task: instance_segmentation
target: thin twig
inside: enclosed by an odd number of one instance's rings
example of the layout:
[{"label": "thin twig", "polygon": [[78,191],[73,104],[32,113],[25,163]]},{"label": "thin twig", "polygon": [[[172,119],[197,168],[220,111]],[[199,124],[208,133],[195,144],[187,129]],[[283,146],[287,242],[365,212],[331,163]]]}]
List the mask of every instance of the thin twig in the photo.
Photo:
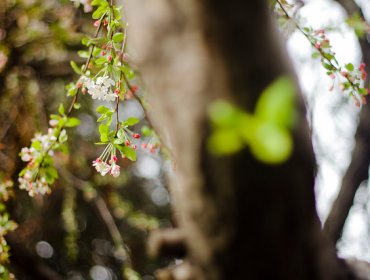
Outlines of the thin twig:
[{"label": "thin twig", "polygon": [[[276,1],[282,10],[285,15],[285,17],[293,22],[296,27],[308,40],[311,45],[315,48],[315,43],[313,42],[312,41],[308,35],[300,26],[295,19],[291,17],[287,11],[284,6],[280,1],[281,0],[276,0]],[[321,58],[327,62],[336,72],[339,72],[341,70],[340,67],[335,66],[328,58],[326,58],[323,52],[320,48],[316,48],[317,50],[320,54]],[[359,86],[353,83],[348,76],[342,76],[351,84],[352,88],[356,89],[358,91],[360,90]]]},{"label": "thin twig", "polygon": [[[130,251],[123,240],[119,230],[109,209],[103,198],[97,194],[93,200],[94,203],[101,217],[109,232],[115,247],[117,251],[121,251],[124,257],[126,265],[131,267],[131,262]],[[63,176],[67,183],[72,185],[82,192],[84,192],[83,185],[87,183],[82,179],[76,176],[68,170],[62,166],[58,166],[58,170]]]},{"label": "thin twig", "polygon": [[[91,60],[95,46],[96,45],[92,45],[90,48],[90,52],[87,60],[83,70],[82,72],[85,74],[87,70]],[[80,89],[79,88],[76,94],[75,94],[66,115],[69,116],[71,113],[73,109],[76,102],[77,102]],[[101,19],[97,28],[93,38],[97,38],[98,35],[102,25],[102,21]],[[105,17],[105,13],[102,17],[103,18]]]}]

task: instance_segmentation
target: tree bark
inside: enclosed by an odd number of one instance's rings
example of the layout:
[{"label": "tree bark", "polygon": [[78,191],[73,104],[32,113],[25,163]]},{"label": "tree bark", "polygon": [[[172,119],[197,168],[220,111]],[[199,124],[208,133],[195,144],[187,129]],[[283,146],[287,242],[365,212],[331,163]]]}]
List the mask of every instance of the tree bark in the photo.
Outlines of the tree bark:
[{"label": "tree bark", "polygon": [[191,273],[173,273],[168,279],[331,279],[354,279],[344,263],[337,259],[334,246],[323,237],[316,212],[313,187],[314,181],[315,163],[303,104],[297,90],[297,108],[299,115],[292,134],[294,138],[294,150],[289,160],[279,165],[266,165],[257,161],[247,149],[232,156],[219,158],[209,154],[206,148],[206,141],[209,134],[209,122],[207,116],[207,107],[213,101],[220,98],[230,101],[250,112],[254,110],[255,104],[262,90],[281,75],[293,75],[288,59],[281,45],[278,34],[265,1],[203,1],[160,0],[156,1],[124,0],[129,24],[129,42],[136,54],[132,59],[138,65],[143,80],[149,91],[150,117],[173,156],[174,170],[169,179],[174,210],[187,251],[186,267],[191,267]]}]

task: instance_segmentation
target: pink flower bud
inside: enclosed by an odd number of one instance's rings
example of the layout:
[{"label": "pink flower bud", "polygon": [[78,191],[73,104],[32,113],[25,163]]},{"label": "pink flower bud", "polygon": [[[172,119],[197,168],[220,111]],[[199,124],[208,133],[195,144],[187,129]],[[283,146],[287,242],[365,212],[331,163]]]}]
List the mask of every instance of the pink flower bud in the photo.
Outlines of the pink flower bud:
[{"label": "pink flower bud", "polygon": [[131,88],[132,93],[135,94],[137,92],[138,88],[138,86],[136,85],[132,85]]}]

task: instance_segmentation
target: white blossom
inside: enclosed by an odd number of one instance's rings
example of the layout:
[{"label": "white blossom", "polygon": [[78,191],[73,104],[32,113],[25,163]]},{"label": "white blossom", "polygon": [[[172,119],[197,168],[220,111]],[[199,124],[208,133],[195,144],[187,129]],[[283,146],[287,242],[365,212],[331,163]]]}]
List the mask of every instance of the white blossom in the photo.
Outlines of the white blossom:
[{"label": "white blossom", "polygon": [[49,186],[45,178],[46,177],[41,177],[36,180],[33,180],[33,176],[29,176],[29,173],[27,177],[26,175],[18,179],[19,183],[19,188],[28,191],[28,194],[32,197],[38,194],[45,195],[43,194],[50,193],[50,191],[51,191]]},{"label": "white blossom", "polygon": [[104,176],[110,171],[111,167],[110,165],[103,161],[99,158],[93,162],[93,166],[96,168],[97,172],[98,172],[103,176]]},{"label": "white blossom", "polygon": [[26,147],[22,148],[21,153],[20,153],[22,161],[26,162],[30,161],[35,158],[36,152],[36,151],[33,147],[29,148]]},{"label": "white blossom", "polygon": [[111,167],[110,174],[111,175],[114,177],[118,177],[120,174],[120,166],[114,163],[113,163]]},{"label": "white blossom", "polygon": [[109,173],[109,175],[113,176],[114,177],[118,177],[120,174],[120,167],[117,163],[118,159],[116,156],[116,148],[111,143],[106,146],[106,147],[102,153],[92,164],[99,173],[103,176],[104,176]]},{"label": "white blossom", "polygon": [[104,75],[106,76],[99,76],[96,80],[96,81],[85,76],[80,79],[80,80],[84,85],[87,89],[89,94],[91,95],[93,99],[96,99],[106,101],[114,101],[118,97],[112,92],[112,88],[115,84],[114,80],[109,77],[110,76]]}]

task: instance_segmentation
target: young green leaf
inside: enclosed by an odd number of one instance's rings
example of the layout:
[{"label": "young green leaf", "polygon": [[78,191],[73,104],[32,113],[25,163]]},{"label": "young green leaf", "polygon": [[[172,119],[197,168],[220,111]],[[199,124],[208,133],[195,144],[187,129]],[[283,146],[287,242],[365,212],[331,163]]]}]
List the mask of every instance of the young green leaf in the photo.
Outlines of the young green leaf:
[{"label": "young green leaf", "polygon": [[108,112],[109,111],[111,110],[109,108],[102,105],[101,105],[96,108],[96,112],[100,114],[104,114]]},{"label": "young green leaf", "polygon": [[114,34],[112,38],[115,43],[118,43],[123,41],[124,37],[124,33],[118,32]]},{"label": "young green leaf", "polygon": [[138,123],[139,123],[139,119],[132,117],[129,118],[125,121],[123,123],[124,126],[132,126]]},{"label": "young green leaf", "polygon": [[123,146],[121,152],[122,150],[122,152],[128,159],[132,161],[136,161],[136,151],[133,149],[129,147],[125,146]]},{"label": "young green leaf", "polygon": [[80,120],[78,118],[70,117],[72,118],[68,118],[66,123],[65,124],[66,127],[74,127],[79,125],[80,124]]},{"label": "young green leaf", "polygon": [[353,71],[354,69],[354,65],[351,63],[347,63],[349,64],[345,64],[345,68],[349,71]]},{"label": "young green leaf", "polygon": [[63,105],[64,104],[60,104],[58,108],[58,112],[62,115],[66,114],[65,113],[65,109]]},{"label": "young green leaf", "polygon": [[83,73],[76,63],[74,61],[70,61],[70,64],[72,68],[78,75],[82,75]]},{"label": "young green leaf", "polygon": [[108,142],[109,140],[108,134],[109,132],[109,128],[106,124],[102,124],[99,126],[100,140],[102,142]]},{"label": "young green leaf", "polygon": [[243,144],[238,134],[236,129],[218,129],[213,132],[209,138],[207,143],[209,151],[213,154],[217,156],[230,155],[235,153],[239,151],[243,148]]},{"label": "young green leaf", "polygon": [[296,90],[293,82],[290,78],[286,77],[281,77],[268,86],[262,93],[257,102],[255,112],[256,116],[262,120],[271,122],[282,126],[287,127],[291,126],[294,122],[295,114],[295,92]]}]

